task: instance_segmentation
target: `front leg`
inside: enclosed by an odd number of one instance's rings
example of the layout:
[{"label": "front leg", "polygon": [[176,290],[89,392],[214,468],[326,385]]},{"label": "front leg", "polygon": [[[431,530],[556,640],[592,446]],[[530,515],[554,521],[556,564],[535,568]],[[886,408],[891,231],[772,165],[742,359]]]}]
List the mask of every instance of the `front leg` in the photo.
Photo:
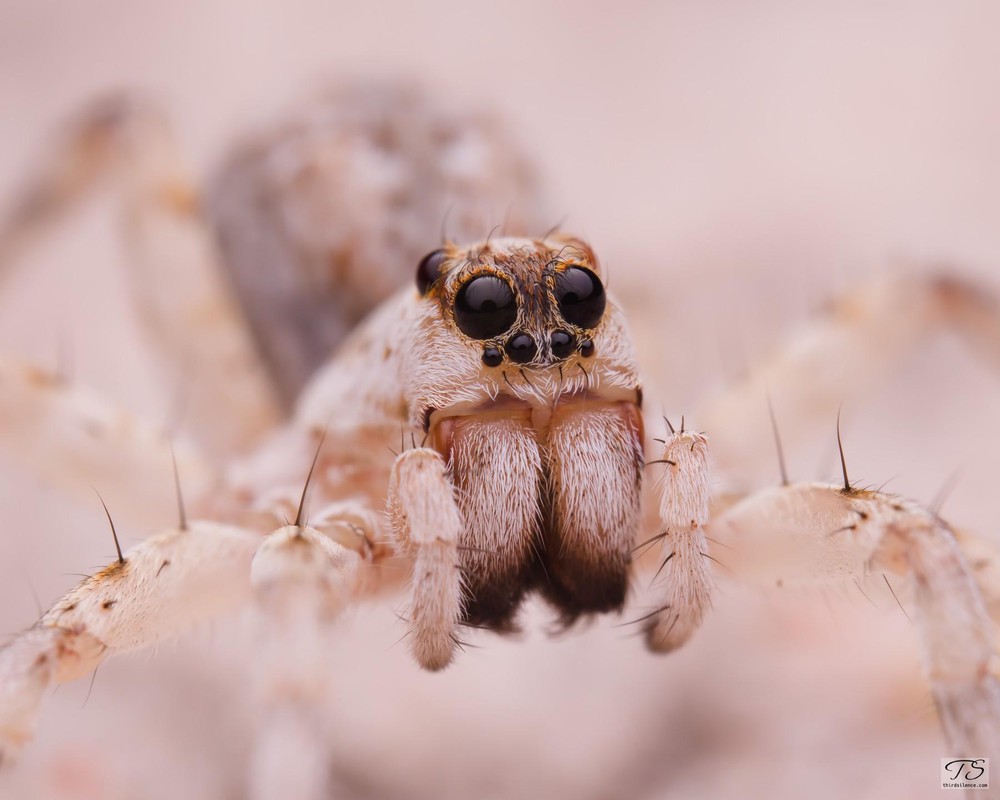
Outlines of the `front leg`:
[{"label": "front leg", "polygon": [[428,448],[416,448],[400,454],[393,467],[387,501],[391,525],[400,550],[413,559],[410,617],[411,650],[418,663],[428,670],[440,670],[451,662],[457,642],[456,629],[462,615],[462,588],[459,567],[458,542],[462,527],[462,519],[444,461],[436,451]]},{"label": "front leg", "polygon": [[668,652],[684,644],[697,629],[710,605],[713,585],[708,563],[708,544],[702,527],[708,522],[710,489],[706,439],[702,434],[683,430],[676,432],[672,431],[662,441],[662,456],[650,465],[661,470],[656,486],[659,497],[659,520],[663,530],[654,538],[662,539],[661,554],[657,576],[662,575],[667,587],[665,598],[659,609],[646,619],[645,626],[647,644],[653,651]]}]

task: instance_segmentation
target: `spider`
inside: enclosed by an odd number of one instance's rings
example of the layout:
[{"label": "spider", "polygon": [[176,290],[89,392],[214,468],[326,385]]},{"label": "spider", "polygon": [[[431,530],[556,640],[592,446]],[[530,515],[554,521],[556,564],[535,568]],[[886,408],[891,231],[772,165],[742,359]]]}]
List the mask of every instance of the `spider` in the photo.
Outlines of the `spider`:
[{"label": "spider", "polygon": [[[630,619],[653,652],[675,651],[694,635],[712,603],[714,546],[736,546],[773,583],[908,583],[929,680],[947,740],[956,756],[1000,753],[1000,702],[987,601],[996,602],[988,570],[972,571],[966,548],[936,512],[885,492],[852,485],[841,446],[842,483],[791,483],[753,492],[711,483],[709,437],[659,413],[642,381],[624,311],[607,289],[607,275],[593,249],[581,239],[554,232],[536,237],[455,237],[410,264],[417,279],[366,317],[306,384],[286,422],[281,409],[333,344],[383,293],[373,282],[392,279],[413,248],[389,235],[391,255],[372,253],[362,232],[359,255],[329,260],[331,244],[288,233],[307,216],[301,208],[286,225],[282,266],[266,264],[277,237],[258,184],[263,164],[312,212],[330,211],[329,172],[316,179],[316,163],[287,165],[316,120],[262,149],[244,151],[221,181],[219,237],[240,303],[230,297],[158,118],[127,103],[88,117],[74,129],[62,161],[27,194],[14,227],[24,230],[53,214],[95,167],[131,146],[136,231],[153,267],[173,245],[170,278],[153,268],[161,293],[141,292],[150,326],[173,363],[196,383],[195,427],[210,433],[207,452],[246,451],[226,468],[113,411],[56,377],[8,361],[2,380],[4,413],[17,422],[21,438],[6,445],[65,485],[102,474],[118,487],[107,507],[148,502],[148,487],[171,466],[186,489],[178,524],[143,542],[91,576],[0,651],[0,746],[11,756],[29,739],[46,688],[91,673],[108,655],[142,647],[250,601],[261,642],[257,659],[265,717],[253,774],[257,796],[287,796],[290,772],[304,795],[326,784],[323,727],[312,711],[327,678],[315,641],[361,598],[404,592],[409,596],[400,623],[415,662],[432,672],[450,665],[474,629],[513,634],[525,599],[535,594],[554,610],[561,630],[589,617],[625,611],[638,573],[653,577],[653,587]],[[929,322],[953,323],[974,347],[995,358],[1000,325],[995,302],[958,279],[933,276],[916,283],[873,282],[841,301],[804,344],[783,353],[712,409],[693,415],[721,447],[719,471],[740,457],[745,395],[793,379],[819,393],[832,391],[823,367],[847,351],[859,376],[892,354],[872,333],[896,332],[895,347]],[[372,93],[347,93],[333,107],[352,111],[329,123],[339,133],[357,123],[388,158],[415,116],[441,114],[391,92],[378,108],[405,109],[400,118],[365,117]],[[477,163],[492,191],[495,164],[521,163],[500,155]],[[359,155],[316,159],[339,176]],[[422,197],[407,174],[392,203]],[[386,274],[364,271],[381,257]]]}]

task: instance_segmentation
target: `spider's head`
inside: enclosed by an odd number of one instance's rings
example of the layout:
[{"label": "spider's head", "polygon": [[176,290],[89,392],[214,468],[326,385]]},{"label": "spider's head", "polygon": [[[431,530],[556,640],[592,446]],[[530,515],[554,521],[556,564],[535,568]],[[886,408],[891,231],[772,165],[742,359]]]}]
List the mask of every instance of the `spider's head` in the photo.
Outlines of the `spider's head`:
[{"label": "spider's head", "polygon": [[465,248],[450,245],[425,257],[418,268],[419,299],[406,335],[403,376],[411,424],[427,431],[427,443],[447,461],[463,522],[461,555],[464,619],[472,624],[508,630],[525,593],[536,588],[554,604],[566,624],[585,614],[618,610],[624,602],[638,515],[643,456],[640,382],[623,316],[606,292],[599,264],[589,247],[575,238],[500,239]]},{"label": "spider's head", "polygon": [[430,426],[432,413],[461,414],[506,400],[545,409],[562,397],[590,394],[605,399],[635,399],[639,384],[632,348],[621,314],[607,294],[601,268],[591,248],[578,239],[560,236],[540,240],[501,238],[463,248],[452,243],[425,256],[417,268],[417,283],[422,309],[413,338],[409,396],[424,404],[411,410],[424,429]]}]

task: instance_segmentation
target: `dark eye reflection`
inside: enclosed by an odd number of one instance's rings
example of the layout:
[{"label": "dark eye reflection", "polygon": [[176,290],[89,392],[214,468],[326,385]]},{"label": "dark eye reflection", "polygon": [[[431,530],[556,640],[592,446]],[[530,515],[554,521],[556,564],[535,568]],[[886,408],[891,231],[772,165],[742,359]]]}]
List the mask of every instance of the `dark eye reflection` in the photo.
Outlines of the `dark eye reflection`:
[{"label": "dark eye reflection", "polygon": [[489,339],[504,333],[513,325],[517,315],[517,305],[514,293],[507,282],[493,275],[481,275],[473,278],[463,285],[456,296],[454,314],[457,325],[462,332],[474,339]]},{"label": "dark eye reflection", "polygon": [[581,328],[594,328],[600,321],[606,308],[606,295],[600,279],[590,270],[580,267],[570,267],[557,274],[555,281],[555,294],[562,317],[568,322]]},{"label": "dark eye reflection", "polygon": [[426,294],[430,288],[441,276],[441,269],[447,259],[447,255],[445,249],[438,249],[426,255],[418,264],[416,280],[417,286],[421,294]]}]

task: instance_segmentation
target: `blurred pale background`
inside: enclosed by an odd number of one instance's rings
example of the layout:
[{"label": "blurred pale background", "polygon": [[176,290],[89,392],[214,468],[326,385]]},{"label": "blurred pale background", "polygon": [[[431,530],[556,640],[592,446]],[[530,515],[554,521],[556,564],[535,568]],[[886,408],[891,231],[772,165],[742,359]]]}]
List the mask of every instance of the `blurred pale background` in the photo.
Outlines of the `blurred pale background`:
[{"label": "blurred pale background", "polygon": [[[588,238],[612,270],[612,285],[634,316],[646,361],[671,409],[689,409],[789,334],[826,298],[892,261],[943,260],[1000,286],[1000,9],[989,3],[0,2],[0,199],[9,192],[61,119],[103,89],[135,86],[155,94],[169,109],[192,160],[203,174],[223,155],[231,138],[331,77],[406,74],[476,103],[496,107],[509,121],[544,177],[556,219]],[[721,601],[720,619],[669,663],[605,627],[552,644],[534,635],[529,645],[485,641],[450,675],[456,689],[418,677],[408,695],[413,717],[443,702],[486,707],[439,715],[460,742],[470,729],[485,743],[492,725],[499,745],[487,753],[459,753],[448,796],[674,796],[706,785],[686,772],[701,740],[721,752],[713,725],[684,729],[709,696],[723,708],[746,693],[765,706],[816,699],[809,647],[788,644],[780,678],[762,667],[736,677],[704,666],[757,647],[754,626]],[[66,687],[50,703],[15,796],[101,797],[86,788],[108,780],[124,797],[163,797],[166,788],[141,781],[166,769],[184,773],[184,796],[214,797],[240,786],[217,776],[220,750],[237,760],[245,753],[237,686],[220,689],[186,657],[208,649],[217,673],[240,662],[203,633],[176,649],[103,667],[84,710],[86,687]],[[929,502],[951,472],[963,470],[946,508],[955,523],[996,536],[1000,383],[947,337],[896,366],[886,385],[844,412],[852,473],[864,484],[896,478],[889,488]],[[170,396],[139,336],[126,296],[114,207],[108,198],[93,203],[28,256],[0,292],[0,349],[53,366],[61,337],[71,341],[74,377],[155,420],[167,418]],[[6,464],[0,484],[0,631],[16,631],[36,615],[33,591],[44,606],[113,552],[99,510],[64,500]],[[858,772],[865,796],[933,796],[938,757],[945,754],[924,708],[882,697],[861,703],[873,717],[918,730],[879,739],[895,769],[884,775],[843,742],[836,745],[792,725],[764,762],[746,755],[712,762],[715,796],[740,796],[741,757],[752,765],[766,762],[791,748],[799,759],[799,776],[775,787],[824,788],[810,783],[809,766]],[[382,684],[411,672],[402,648],[389,648],[399,631],[384,617],[371,617],[381,629],[350,641],[390,664],[345,670],[345,686],[373,707],[345,707],[344,747],[361,775],[408,729],[387,708]],[[873,629],[831,623],[822,628],[845,647],[868,651],[840,681],[824,673],[820,700],[856,689],[857,675],[879,667],[881,643],[913,682],[920,680],[906,620],[886,609],[854,609]],[[832,477],[829,443],[786,443],[793,474]],[[816,710],[831,720],[831,741],[853,737],[843,709]],[[392,762],[402,776],[410,769],[421,786],[434,786],[417,755]],[[516,751],[520,727],[541,731],[545,747]],[[632,731],[644,731],[630,758],[613,755]],[[554,696],[573,664],[579,695]],[[501,780],[493,772],[522,769],[539,782]],[[753,732],[754,704],[732,712]],[[802,619],[788,623],[811,643],[811,628]],[[176,696],[192,697],[193,709],[170,708]],[[114,763],[125,742],[133,766]],[[443,742],[434,769],[452,762]]]}]

